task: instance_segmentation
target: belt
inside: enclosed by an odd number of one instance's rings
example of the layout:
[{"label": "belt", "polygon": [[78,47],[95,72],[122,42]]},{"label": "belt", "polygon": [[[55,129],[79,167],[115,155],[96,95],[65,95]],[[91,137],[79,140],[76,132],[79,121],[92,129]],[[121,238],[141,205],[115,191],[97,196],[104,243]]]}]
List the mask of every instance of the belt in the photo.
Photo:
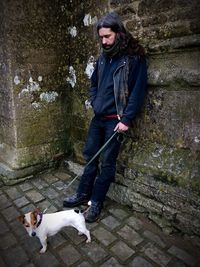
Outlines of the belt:
[{"label": "belt", "polygon": [[118,119],[118,118],[117,114],[112,114],[110,115],[105,115],[104,118],[109,119]]}]

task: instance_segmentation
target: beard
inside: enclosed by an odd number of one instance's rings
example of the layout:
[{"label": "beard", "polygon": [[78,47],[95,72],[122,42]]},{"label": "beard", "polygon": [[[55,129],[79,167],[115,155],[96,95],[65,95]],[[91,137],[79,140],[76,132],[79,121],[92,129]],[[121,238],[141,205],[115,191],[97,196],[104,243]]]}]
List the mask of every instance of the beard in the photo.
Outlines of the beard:
[{"label": "beard", "polygon": [[112,48],[113,45],[114,47],[115,42],[111,45],[102,44],[102,48],[104,49],[108,49]]},{"label": "beard", "polygon": [[104,45],[102,44],[103,53],[107,56],[112,57],[116,55],[120,52],[120,39],[116,39],[114,43],[111,45],[104,44]]}]

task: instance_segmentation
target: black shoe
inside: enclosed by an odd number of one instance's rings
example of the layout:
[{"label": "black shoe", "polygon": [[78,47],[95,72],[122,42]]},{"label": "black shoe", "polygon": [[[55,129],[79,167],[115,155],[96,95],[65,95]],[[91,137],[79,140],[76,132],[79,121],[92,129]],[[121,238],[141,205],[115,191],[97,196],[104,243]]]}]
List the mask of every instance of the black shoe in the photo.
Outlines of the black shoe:
[{"label": "black shoe", "polygon": [[94,202],[92,201],[91,205],[84,213],[84,215],[86,222],[91,223],[97,221],[99,219],[102,207],[102,203],[100,202]]},{"label": "black shoe", "polygon": [[75,207],[82,204],[87,204],[89,200],[89,198],[87,194],[82,194],[77,193],[73,194],[73,195],[69,197],[64,199],[63,204],[64,207]]}]

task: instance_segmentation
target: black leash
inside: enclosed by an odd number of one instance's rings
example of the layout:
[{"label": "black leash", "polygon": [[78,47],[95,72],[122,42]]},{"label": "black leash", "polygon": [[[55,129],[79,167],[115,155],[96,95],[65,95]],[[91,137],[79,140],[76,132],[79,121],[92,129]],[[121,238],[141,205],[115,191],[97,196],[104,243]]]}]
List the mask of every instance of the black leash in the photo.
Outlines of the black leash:
[{"label": "black leash", "polygon": [[[114,137],[114,136],[120,132],[116,131],[113,133],[113,134],[106,142],[97,152],[90,160],[85,166],[85,167],[89,165],[102,151],[110,142]],[[72,186],[70,185],[73,184],[73,182],[80,176],[78,175],[67,185],[66,189],[70,187],[68,186]],[[124,141],[124,137],[123,140],[120,140],[120,139],[118,136],[118,141],[121,143],[125,142]]]}]

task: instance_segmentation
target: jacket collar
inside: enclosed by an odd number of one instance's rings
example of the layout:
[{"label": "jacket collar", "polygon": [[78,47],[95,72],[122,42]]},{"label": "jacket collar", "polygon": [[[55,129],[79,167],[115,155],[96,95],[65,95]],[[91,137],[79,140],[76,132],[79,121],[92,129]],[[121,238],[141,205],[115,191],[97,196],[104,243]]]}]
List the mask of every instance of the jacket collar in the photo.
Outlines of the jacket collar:
[{"label": "jacket collar", "polygon": [[[118,56],[117,60],[118,60],[116,68],[117,68],[124,65],[128,63],[128,55],[121,55],[123,56]],[[100,67],[101,65],[102,67],[106,65],[105,64],[107,57],[102,53],[99,58]]]}]

